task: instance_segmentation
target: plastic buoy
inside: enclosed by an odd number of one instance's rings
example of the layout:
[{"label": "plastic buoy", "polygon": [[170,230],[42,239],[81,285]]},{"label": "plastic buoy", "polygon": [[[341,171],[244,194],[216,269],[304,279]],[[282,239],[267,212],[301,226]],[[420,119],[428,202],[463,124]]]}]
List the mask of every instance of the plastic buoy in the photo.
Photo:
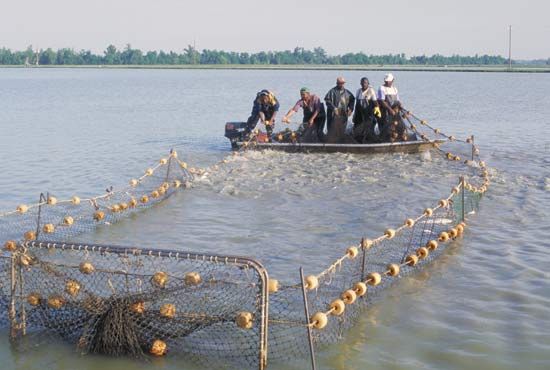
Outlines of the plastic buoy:
[{"label": "plastic buoy", "polygon": [[57,203],[57,198],[56,198],[52,196],[49,196],[47,200],[47,204],[52,205],[56,205]]},{"label": "plastic buoy", "polygon": [[159,312],[160,312],[161,317],[169,318],[173,318],[175,316],[176,312],[176,306],[173,304],[168,303],[163,305],[162,305]]},{"label": "plastic buoy", "polygon": [[362,239],[361,243],[361,247],[364,249],[370,249],[372,247],[373,243],[373,241],[369,239]]},{"label": "plastic buoy", "polygon": [[103,211],[96,211],[93,216],[94,220],[99,221],[103,219],[104,219],[105,215]]},{"label": "plastic buoy", "polygon": [[20,213],[26,213],[28,210],[29,209],[27,205],[22,204],[17,207],[16,211]]},{"label": "plastic buoy", "polygon": [[454,238],[458,236],[458,232],[456,228],[453,228],[448,231],[448,233],[450,238]]},{"label": "plastic buoy", "polygon": [[429,255],[429,250],[427,248],[423,247],[417,249],[416,253],[419,258],[422,259],[426,259]]},{"label": "plastic buoy", "polygon": [[441,199],[438,203],[438,205],[442,208],[446,208],[448,205],[449,204],[447,199]]},{"label": "plastic buoy", "polygon": [[394,237],[396,233],[394,229],[386,229],[384,233],[384,234],[388,239],[392,239]]},{"label": "plastic buoy", "polygon": [[278,291],[279,289],[279,284],[278,280],[274,279],[268,279],[268,292],[270,293],[274,293]]},{"label": "plastic buoy", "polygon": [[149,199],[147,195],[143,195],[140,199],[141,203],[145,204],[146,203],[150,200]]},{"label": "plastic buoy", "polygon": [[184,280],[186,285],[194,286],[200,284],[202,280],[200,274],[197,272],[190,272],[186,274]]},{"label": "plastic buoy", "polygon": [[168,163],[168,160],[165,158],[161,158],[163,159],[160,159],[159,163],[162,165],[164,165]]},{"label": "plastic buoy", "polygon": [[248,329],[252,328],[253,324],[253,315],[249,312],[239,312],[236,318],[236,322],[237,326],[243,329]]},{"label": "plastic buoy", "polygon": [[339,316],[343,314],[345,310],[345,303],[341,299],[337,299],[333,301],[332,301],[330,305],[332,315]]},{"label": "plastic buoy", "polygon": [[438,240],[441,242],[447,242],[445,241],[449,240],[449,236],[450,237],[449,233],[445,232],[441,232],[439,235]]},{"label": "plastic buoy", "polygon": [[354,289],[355,293],[360,297],[365,295],[367,292],[367,285],[363,282],[359,282],[355,284]]},{"label": "plastic buoy", "polygon": [[151,347],[149,352],[153,355],[158,357],[163,356],[166,354],[167,350],[167,345],[164,341],[156,339],[153,343]]},{"label": "plastic buoy", "polygon": [[405,225],[410,228],[414,226],[415,222],[412,218],[409,218],[405,220]]},{"label": "plastic buoy", "polygon": [[405,260],[406,263],[410,266],[415,266],[418,262],[418,256],[416,255],[408,255]]},{"label": "plastic buoy", "polygon": [[79,292],[81,288],[80,284],[77,281],[73,280],[69,280],[65,285],[65,291],[70,295],[74,297],[74,296],[78,295]]},{"label": "plastic buoy", "polygon": [[425,216],[429,217],[433,215],[433,209],[429,208],[426,208],[423,213]]},{"label": "plastic buoy", "polygon": [[81,273],[86,274],[90,274],[94,272],[95,270],[95,268],[92,263],[88,262],[83,262],[79,265],[79,269]]},{"label": "plastic buoy", "polygon": [[8,240],[10,241],[6,241],[4,245],[4,249],[11,252],[15,251],[17,248],[17,242],[13,240]]},{"label": "plastic buoy", "polygon": [[27,302],[32,306],[37,306],[40,304],[41,298],[40,294],[35,292],[31,293],[27,296]]},{"label": "plastic buoy", "polygon": [[342,299],[344,303],[349,305],[354,303],[357,297],[357,296],[354,290],[349,289],[349,290],[344,291],[341,296]]},{"label": "plastic buoy", "polygon": [[438,242],[435,240],[431,240],[426,244],[426,248],[428,248],[430,250],[436,250],[438,247]]},{"label": "plastic buoy", "polygon": [[372,272],[367,275],[367,283],[372,286],[377,286],[381,281],[381,276],[380,274],[376,272]]},{"label": "plastic buoy", "polygon": [[322,312],[316,312],[312,317],[310,322],[312,323],[314,328],[317,329],[322,329],[326,326],[328,322],[328,318],[326,314]]},{"label": "plastic buoy", "polygon": [[151,176],[153,173],[154,172],[152,168],[148,168],[145,172],[146,177],[147,176]]},{"label": "plastic buoy", "polygon": [[33,231],[29,231],[25,233],[24,236],[25,241],[32,241],[36,239],[36,233]]},{"label": "plastic buoy", "polygon": [[48,298],[47,303],[49,307],[55,309],[59,309],[65,304],[65,300],[62,296],[58,295],[53,295]]},{"label": "plastic buoy", "polygon": [[145,311],[145,304],[143,301],[139,301],[131,304],[130,309],[131,312],[139,314],[143,314]]},{"label": "plastic buoy", "polygon": [[387,274],[390,276],[395,276],[399,275],[400,270],[400,266],[397,264],[389,264],[387,267]]},{"label": "plastic buoy", "polygon": [[311,290],[318,288],[319,284],[318,278],[314,275],[310,275],[305,278],[305,285],[306,289]]},{"label": "plastic buoy", "polygon": [[154,274],[151,280],[152,283],[159,288],[164,288],[166,285],[168,281],[168,275],[166,272],[160,271]]},{"label": "plastic buoy", "polygon": [[358,254],[358,248],[354,246],[352,246],[348,248],[346,252],[347,256],[351,259],[354,259]]}]

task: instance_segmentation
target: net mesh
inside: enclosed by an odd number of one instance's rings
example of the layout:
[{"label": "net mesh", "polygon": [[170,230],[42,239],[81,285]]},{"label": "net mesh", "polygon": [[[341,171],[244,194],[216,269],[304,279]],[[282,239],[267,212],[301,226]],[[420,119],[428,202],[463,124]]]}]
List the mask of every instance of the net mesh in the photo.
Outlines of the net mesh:
[{"label": "net mesh", "polygon": [[[10,334],[15,343],[22,343],[21,338],[46,335],[71,343],[80,353],[96,353],[140,358],[165,355],[180,356],[211,367],[228,368],[265,368],[267,360],[286,363],[312,356],[325,345],[339,340],[357,321],[358,316],[388,287],[402,277],[417,271],[441,254],[452,241],[462,235],[489,184],[489,176],[472,138],[462,141],[443,134],[409,113],[405,119],[422,140],[445,140],[444,144],[435,146],[435,152],[447,159],[449,168],[462,176],[449,195],[418,216],[376,238],[359,240],[323,271],[284,285],[269,279],[264,268],[252,259],[224,256],[201,255],[174,251],[63,243],[71,237],[155,204],[193,180],[193,174],[203,170],[190,169],[173,155],[120,191],[110,190],[101,196],[84,200],[51,201],[51,195],[42,196],[38,205],[0,215],[0,234],[6,240],[14,240],[0,257],[0,325],[11,328]],[[223,160],[207,170],[213,171],[227,161]]]}]

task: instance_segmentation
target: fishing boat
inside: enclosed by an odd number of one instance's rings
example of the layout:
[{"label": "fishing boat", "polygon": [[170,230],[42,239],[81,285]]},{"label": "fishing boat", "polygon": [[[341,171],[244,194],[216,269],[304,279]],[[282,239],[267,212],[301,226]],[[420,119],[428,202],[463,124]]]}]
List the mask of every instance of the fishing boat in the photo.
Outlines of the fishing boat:
[{"label": "fishing boat", "polygon": [[332,153],[338,152],[343,153],[358,153],[365,154],[388,153],[415,153],[427,151],[445,142],[446,140],[413,140],[398,142],[363,144],[331,143],[302,143],[297,140],[289,142],[266,142],[267,135],[262,132],[251,140],[246,140],[244,134],[246,127],[246,122],[227,122],[225,128],[225,136],[231,141],[232,149],[237,150],[244,148],[255,150],[271,150],[291,152],[313,153],[311,152]]}]

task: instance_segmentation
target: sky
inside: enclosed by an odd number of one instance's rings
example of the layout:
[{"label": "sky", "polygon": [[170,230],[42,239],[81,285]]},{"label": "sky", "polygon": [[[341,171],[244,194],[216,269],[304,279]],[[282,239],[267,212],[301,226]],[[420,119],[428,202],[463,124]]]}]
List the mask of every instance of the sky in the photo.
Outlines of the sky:
[{"label": "sky", "polygon": [[459,54],[463,55],[486,54],[508,56],[508,26],[512,25],[512,50],[514,59],[550,59],[550,0],[392,0],[388,1],[354,0],[315,0],[303,1],[281,0],[206,0],[196,1],[174,0],[96,0],[92,1],[66,0],[0,0],[0,46],[21,51],[31,44],[35,48],[61,48],[88,49],[101,54],[110,43],[122,49],[126,44],[144,50],[170,50],[181,52],[187,45],[195,43],[198,50],[211,49],[252,52],[267,50],[290,50],[297,46],[311,49],[321,45],[330,55],[348,52],[364,52],[368,54],[404,53],[408,56],[439,53],[445,55]]}]

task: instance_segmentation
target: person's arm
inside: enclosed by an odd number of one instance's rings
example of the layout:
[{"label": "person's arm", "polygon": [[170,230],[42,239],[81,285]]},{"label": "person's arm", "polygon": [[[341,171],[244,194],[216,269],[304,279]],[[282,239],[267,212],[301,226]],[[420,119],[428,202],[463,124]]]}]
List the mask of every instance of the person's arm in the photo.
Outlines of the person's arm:
[{"label": "person's arm", "polygon": [[348,107],[347,106],[348,112],[347,112],[350,117],[353,112],[355,103],[355,98],[353,94],[348,90],[347,91],[347,92],[349,96]]},{"label": "person's arm", "polygon": [[391,115],[395,115],[395,113],[391,107],[387,102],[385,98],[385,94],[382,88],[381,87],[378,91],[378,100],[382,107],[387,110],[390,114]]},{"label": "person's arm", "polygon": [[334,110],[335,108],[335,107],[332,100],[332,89],[328,91],[324,99],[327,106],[327,109]]},{"label": "person's arm", "polygon": [[288,123],[290,122],[290,118],[295,112],[293,108],[291,108],[283,118],[281,122]]},{"label": "person's arm", "polygon": [[319,114],[321,110],[321,103],[319,98],[317,96],[314,100],[313,105],[315,110],[314,111],[308,122],[309,126],[309,127],[313,126],[315,120]]}]

